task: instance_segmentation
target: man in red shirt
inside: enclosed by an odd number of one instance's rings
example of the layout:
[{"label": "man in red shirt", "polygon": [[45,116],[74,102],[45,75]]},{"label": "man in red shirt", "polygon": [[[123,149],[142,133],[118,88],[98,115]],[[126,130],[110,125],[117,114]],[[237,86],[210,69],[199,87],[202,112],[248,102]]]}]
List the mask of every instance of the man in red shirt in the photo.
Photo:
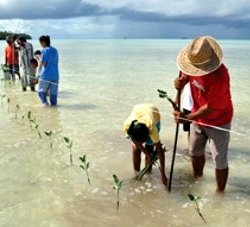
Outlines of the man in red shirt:
[{"label": "man in red shirt", "polygon": [[13,38],[9,36],[6,37],[7,46],[5,48],[5,64],[8,66],[9,70],[9,71],[12,75],[12,79],[15,79],[15,75],[16,73],[19,77],[20,79],[19,68],[19,60],[18,51],[15,46],[13,40]]},{"label": "man in red shirt", "polygon": [[190,82],[193,104],[192,112],[190,114],[186,115],[178,111],[173,112],[176,122],[182,123],[188,120],[193,122],[191,126],[189,150],[191,156],[193,171],[195,177],[201,177],[203,174],[203,170],[205,163],[205,146],[208,140],[215,166],[215,172],[218,192],[223,192],[227,183],[228,173],[228,161],[227,159],[228,147],[230,136],[229,132],[233,115],[233,108],[230,91],[230,83],[228,71],[224,64],[222,64],[222,59],[223,55],[220,47],[216,41],[211,37],[205,36],[194,39],[192,43],[182,50],[177,57],[177,64],[181,72],[182,72],[181,77],[175,80],[175,87],[182,90],[186,83]]}]

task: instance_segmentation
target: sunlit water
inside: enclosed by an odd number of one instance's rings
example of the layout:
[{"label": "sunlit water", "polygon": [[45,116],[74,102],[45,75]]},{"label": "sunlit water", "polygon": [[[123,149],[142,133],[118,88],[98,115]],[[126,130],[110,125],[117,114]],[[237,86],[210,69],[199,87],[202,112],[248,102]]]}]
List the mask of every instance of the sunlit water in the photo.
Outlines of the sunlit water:
[{"label": "sunlit water", "polygon": [[[147,226],[200,226],[204,224],[197,214],[194,205],[186,197],[189,192],[201,195],[201,211],[210,226],[248,226],[250,221],[250,184],[249,147],[250,123],[249,108],[250,104],[249,95],[250,82],[249,77],[250,41],[220,41],[225,55],[224,61],[230,71],[232,92],[235,111],[233,130],[243,134],[232,134],[229,153],[230,167],[230,177],[225,195],[220,196],[215,193],[214,167],[208,154],[203,178],[197,181],[193,178],[189,158],[186,153],[187,143],[186,135],[181,129],[174,174],[172,192],[168,193],[161,184],[157,167],[138,184],[130,180],[134,175],[132,167],[130,145],[122,130],[122,124],[136,103],[153,103],[160,108],[162,115],[161,139],[170,151],[166,155],[166,171],[169,175],[175,127],[171,114],[171,107],[167,101],[158,99],[156,88],[166,89],[174,97],[173,80],[178,74],[175,62],[177,53],[189,40],[59,40],[53,42],[60,54],[60,84],[59,105],[57,109],[42,108],[36,94],[29,91],[23,93],[18,82],[13,85],[1,82],[1,95],[8,95],[1,100],[0,113],[0,136],[1,140],[0,153],[0,226]],[[52,136],[54,149],[50,149],[48,138],[39,139],[35,130],[30,128],[26,115],[28,111],[32,111],[32,115],[36,117],[41,132],[52,129],[56,134]],[[114,173],[125,182],[120,195],[120,210],[116,212],[116,195],[114,190],[112,177]],[[90,163],[90,175],[91,185],[89,186],[84,172],[79,167],[78,157],[87,154],[87,159]],[[64,135],[73,140],[73,150],[74,166],[69,166],[69,152],[63,141]],[[0,42],[0,55],[3,60],[3,42]],[[22,109],[15,117],[17,103]],[[39,48],[38,43],[33,41],[35,47]],[[10,98],[9,106],[6,98]],[[25,119],[21,119],[25,112]]]}]

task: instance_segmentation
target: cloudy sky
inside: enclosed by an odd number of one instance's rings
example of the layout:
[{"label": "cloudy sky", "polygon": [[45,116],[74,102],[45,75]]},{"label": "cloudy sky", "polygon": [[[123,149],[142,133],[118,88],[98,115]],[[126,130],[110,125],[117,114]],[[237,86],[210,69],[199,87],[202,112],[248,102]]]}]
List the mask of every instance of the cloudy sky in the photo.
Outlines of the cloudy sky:
[{"label": "cloudy sky", "polygon": [[191,38],[200,35],[208,34],[218,38],[250,38],[250,0],[143,0],[0,0],[0,30],[10,30],[14,32],[26,32],[36,38],[43,34],[48,34],[55,38],[120,38],[124,37],[133,38],[170,38],[187,37]]}]

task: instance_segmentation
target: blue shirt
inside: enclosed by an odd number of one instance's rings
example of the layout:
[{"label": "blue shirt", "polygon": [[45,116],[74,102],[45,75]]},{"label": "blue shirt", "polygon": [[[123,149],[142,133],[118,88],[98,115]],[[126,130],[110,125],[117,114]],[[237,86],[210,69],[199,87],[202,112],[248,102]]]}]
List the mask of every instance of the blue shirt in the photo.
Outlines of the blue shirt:
[{"label": "blue shirt", "polygon": [[50,46],[43,49],[41,55],[41,61],[43,65],[41,69],[40,76],[42,80],[54,81],[58,81],[59,79],[58,60],[58,52],[56,48]]}]

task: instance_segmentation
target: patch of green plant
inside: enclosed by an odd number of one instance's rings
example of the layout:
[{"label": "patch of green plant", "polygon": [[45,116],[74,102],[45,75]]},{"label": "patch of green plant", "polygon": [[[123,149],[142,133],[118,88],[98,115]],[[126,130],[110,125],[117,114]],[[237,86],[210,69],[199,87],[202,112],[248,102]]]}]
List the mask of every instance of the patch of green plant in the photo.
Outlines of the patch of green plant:
[{"label": "patch of green plant", "polygon": [[157,89],[158,93],[160,98],[165,98],[171,103],[173,108],[175,109],[179,109],[178,108],[176,104],[168,94],[167,92],[159,89]]},{"label": "patch of green plant", "polygon": [[65,143],[69,150],[70,156],[70,162],[72,166],[73,164],[73,154],[72,153],[73,141],[68,138],[69,137],[65,137],[63,138]]},{"label": "patch of green plant", "polygon": [[207,223],[205,219],[202,214],[200,209],[198,200],[202,199],[201,198],[200,196],[191,194],[190,192],[188,195],[187,195],[190,201],[194,202],[196,206],[195,209],[196,210],[198,214],[201,218],[204,223]]},{"label": "patch of green plant", "polygon": [[122,188],[123,181],[122,181],[114,174],[113,173],[113,178],[115,185],[113,187],[114,190],[116,190],[117,198],[116,205],[116,209],[119,210],[120,202],[120,191]]},{"label": "patch of green plant", "polygon": [[31,123],[32,117],[32,112],[30,111],[28,111],[27,116],[27,118],[29,122],[30,127],[32,130],[32,121]]},{"label": "patch of green plant", "polygon": [[54,131],[48,130],[43,133],[49,138],[50,144],[50,148],[53,149],[53,145],[52,138],[53,132]]},{"label": "patch of green plant", "polygon": [[83,170],[86,174],[87,179],[90,186],[90,182],[89,173],[88,174],[90,164],[91,163],[87,162],[86,157],[86,155],[81,156],[83,157],[79,157],[79,161],[80,160],[82,164],[79,165]]},{"label": "patch of green plant", "polygon": [[41,133],[39,129],[39,124],[37,122],[36,118],[32,118],[31,120],[30,118],[30,121],[32,125],[32,127],[36,130],[38,135],[41,140],[42,138],[42,137]]},{"label": "patch of green plant", "polygon": [[21,109],[19,104],[16,105],[15,119],[17,119],[18,115],[19,111],[20,113],[20,109]]}]

